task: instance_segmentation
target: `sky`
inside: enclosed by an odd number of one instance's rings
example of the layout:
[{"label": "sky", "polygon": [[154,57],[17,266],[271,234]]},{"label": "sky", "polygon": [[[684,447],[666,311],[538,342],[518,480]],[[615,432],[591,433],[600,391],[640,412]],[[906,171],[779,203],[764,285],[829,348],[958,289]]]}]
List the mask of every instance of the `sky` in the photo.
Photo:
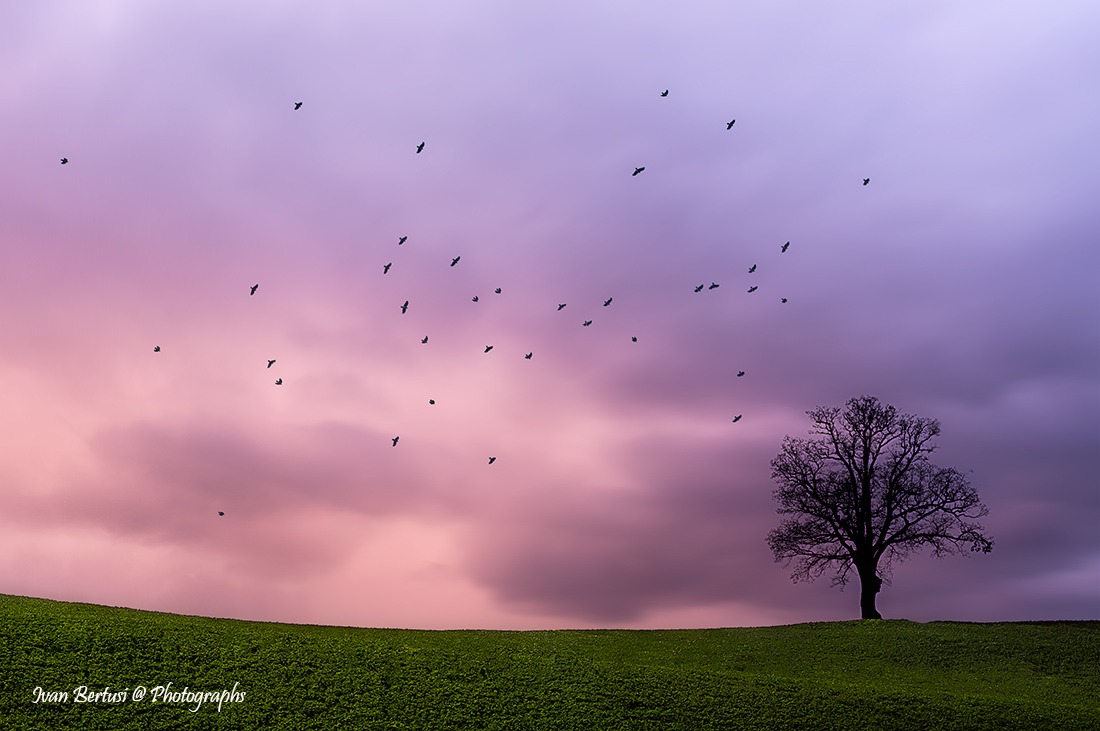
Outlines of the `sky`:
[{"label": "sky", "polygon": [[46,0],[0,8],[0,593],[217,617],[313,624],[433,629],[686,628],[772,625],[859,618],[859,584],[794,583],[765,541],[779,521],[770,464],[787,436],[809,438],[808,410],[865,395],[941,424],[932,463],[964,471],[985,505],[993,553],[934,558],[922,551],[896,566],[876,605],[886,619],[988,621],[1100,618],[1100,95],[1100,6],[1093,2],[801,1],[494,0],[369,2]]}]

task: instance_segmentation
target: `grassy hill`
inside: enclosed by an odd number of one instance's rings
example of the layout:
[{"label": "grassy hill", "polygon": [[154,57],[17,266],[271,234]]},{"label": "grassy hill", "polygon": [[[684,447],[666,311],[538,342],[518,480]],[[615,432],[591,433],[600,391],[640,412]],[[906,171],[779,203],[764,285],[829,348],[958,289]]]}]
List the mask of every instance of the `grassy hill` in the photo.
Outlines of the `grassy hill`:
[{"label": "grassy hill", "polygon": [[[529,729],[597,731],[636,729],[804,729],[845,731],[1022,729],[1079,731],[1100,730],[1100,621],[989,624],[893,620],[816,623],[774,627],[691,630],[433,631],[294,625],[205,618],[0,595],[0,727],[12,729],[254,729],[300,731],[307,729]],[[241,695],[222,700],[162,694],[230,691]],[[132,698],[139,685],[150,693],[142,700]],[[101,696],[77,696],[80,685]]]}]

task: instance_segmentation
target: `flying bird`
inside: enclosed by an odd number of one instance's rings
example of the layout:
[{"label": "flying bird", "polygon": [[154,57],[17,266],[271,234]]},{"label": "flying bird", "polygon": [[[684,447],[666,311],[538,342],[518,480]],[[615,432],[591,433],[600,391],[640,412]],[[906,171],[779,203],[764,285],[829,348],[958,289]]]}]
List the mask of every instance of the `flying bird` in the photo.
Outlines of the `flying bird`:
[{"label": "flying bird", "polygon": [[484,353],[487,353],[492,350],[494,346],[490,345],[488,346],[486,346]]},{"label": "flying bird", "polygon": [[267,364],[268,362],[267,368],[269,368],[277,361],[274,359],[268,359]]},{"label": "flying bird", "polygon": [[434,399],[430,399],[429,402],[430,405],[434,405],[435,403]]},{"label": "flying bird", "polygon": [[869,184],[870,180],[870,178],[866,178],[864,179],[863,180],[863,185],[865,186]]},{"label": "flying bird", "polygon": [[453,267],[457,264],[461,257],[459,256],[460,257],[455,257],[452,261],[450,266]]},{"label": "flying bird", "polygon": [[745,374],[745,372],[743,371],[739,371],[737,375],[737,377],[743,377]]},{"label": "flying bird", "polygon": [[603,305],[604,307],[609,306],[612,301],[613,298],[610,298],[604,302]]},{"label": "flying bird", "polygon": [[472,299],[472,301],[476,303],[477,302],[479,301],[479,297],[478,296],[474,296]]},{"label": "flying bird", "polygon": [[425,145],[426,144],[422,141],[417,147],[416,150],[418,155],[421,151],[422,151]]},{"label": "flying bird", "polygon": [[282,385],[282,379],[280,378],[278,378],[275,383],[275,385]]},{"label": "flying bird", "polygon": [[711,290],[715,288],[719,288],[717,287],[721,286],[717,284],[712,282],[712,283],[708,288],[708,290]]},{"label": "flying bird", "polygon": [[409,301],[405,301],[405,302],[401,307],[402,314],[405,314],[407,310],[409,303]]},{"label": "flying bird", "polygon": [[781,303],[787,303],[787,298],[781,298]]},{"label": "flying bird", "polygon": [[738,415],[733,419],[733,423],[735,423],[738,421],[742,418],[742,415]]},{"label": "flying bird", "polygon": [[68,158],[66,157],[62,157],[61,160],[61,164],[63,165],[68,163]]},{"label": "flying bird", "polygon": [[220,516],[224,516],[226,514],[222,511],[218,511],[218,515]]},{"label": "flying bird", "polygon": [[750,294],[759,288],[757,286],[752,286],[748,291]]},{"label": "flying bird", "polygon": [[496,459],[496,457],[490,457],[489,459],[489,463],[490,465],[494,463]]},{"label": "flying bird", "polygon": [[501,294],[501,288],[497,288],[494,293]]},{"label": "flying bird", "polygon": [[256,290],[257,290],[259,285],[257,284],[256,284],[250,287],[250,296],[255,294]]},{"label": "flying bird", "polygon": [[781,250],[782,253],[785,253],[790,244],[790,241],[789,241],[782,245]]},{"label": "flying bird", "polygon": [[633,341],[631,342],[637,342],[637,337],[632,336],[631,340]]},{"label": "flying bird", "polygon": [[533,355],[533,352],[530,352],[524,356],[526,360],[527,359],[531,359]]},{"label": "flying bird", "polygon": [[294,104],[294,109],[296,110],[300,109],[303,103],[299,101]]},{"label": "flying bird", "polygon": [[392,262],[385,265],[384,266],[384,274],[388,273],[389,268],[392,266]]},{"label": "flying bird", "polygon": [[659,95],[662,97],[666,97],[668,96],[669,90],[667,89]]},{"label": "flying bird", "polygon": [[561,311],[566,305],[567,304],[559,304],[557,308],[557,311]]},{"label": "flying bird", "polygon": [[392,446],[396,446],[399,440],[399,436],[392,438]]},{"label": "flying bird", "polygon": [[426,344],[428,341],[428,336],[425,336],[421,341],[422,344]]},{"label": "flying bird", "polygon": [[645,167],[643,166],[644,167],[639,167],[635,169],[636,170],[632,173],[632,177],[637,175],[641,172],[644,171]]},{"label": "flying bird", "polygon": [[583,326],[587,327],[588,325],[589,327],[592,323],[591,319],[583,322]]},{"label": "flying bird", "polygon": [[748,271],[748,273],[754,273],[757,267],[757,266],[755,263]]},{"label": "flying bird", "polygon": [[732,120],[727,124],[727,130],[730,130],[735,123],[736,119]]},{"label": "flying bird", "polygon": [[403,236],[399,238],[399,245],[401,245],[407,240],[408,236]]},{"label": "flying bird", "polygon": [[154,352],[160,352],[161,349],[159,345],[154,347]]},{"label": "flying bird", "polygon": [[693,290],[697,293],[701,291],[706,285],[702,284],[697,287]]}]

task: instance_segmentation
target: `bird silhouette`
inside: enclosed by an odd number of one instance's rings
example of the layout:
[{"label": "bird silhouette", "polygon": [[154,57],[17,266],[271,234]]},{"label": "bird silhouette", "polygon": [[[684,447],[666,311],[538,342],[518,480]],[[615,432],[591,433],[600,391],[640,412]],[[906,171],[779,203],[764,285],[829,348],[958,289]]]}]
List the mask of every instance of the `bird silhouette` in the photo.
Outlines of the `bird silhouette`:
[{"label": "bird silhouette", "polygon": [[474,296],[472,299],[472,301],[476,303],[477,302],[479,301],[479,297],[478,296]]},{"label": "bird silhouette", "polygon": [[399,239],[399,245],[401,245],[407,240],[408,236],[401,236]]},{"label": "bird silhouette", "polygon": [[396,446],[399,440],[399,436],[397,436],[392,439],[392,446]]},{"label": "bird silhouette", "polygon": [[641,172],[644,171],[645,167],[643,166],[644,167],[639,167],[635,169],[636,170],[632,173],[632,177],[637,175]]},{"label": "bird silhouette", "polygon": [[426,344],[428,341],[428,336],[425,336],[421,341],[422,344]]},{"label": "bird silhouette", "polygon": [[496,457],[490,457],[489,459],[489,463],[490,465],[494,463],[496,459]]},{"label": "bird silhouette", "polygon": [[257,289],[258,289],[259,284],[256,284],[250,287],[250,296],[255,294]]},{"label": "bird silhouette", "polygon": [[405,301],[405,302],[401,307],[402,314],[405,314],[407,310],[409,303],[409,301]]},{"label": "bird silhouette", "polygon": [[494,293],[501,294],[502,291],[501,288],[497,288]]},{"label": "bird silhouette", "polygon": [[294,104],[294,109],[296,110],[300,109],[303,104],[304,103],[299,101]]},{"label": "bird silhouette", "polygon": [[631,342],[637,342],[637,337],[633,336],[632,336],[631,340],[633,341]]},{"label": "bird silhouette", "polygon": [[703,290],[706,285],[702,284],[697,287],[693,290],[697,293]]},{"label": "bird silhouette", "polygon": [[531,359],[533,355],[533,352],[530,352],[524,356],[526,360],[527,359]]},{"label": "bird silhouette", "polygon": [[434,399],[430,399],[429,402],[430,405],[434,405],[435,403]]},{"label": "bird silhouette", "polygon": [[392,266],[392,262],[385,265],[384,266],[384,274],[388,273],[389,268]]},{"label": "bird silhouette", "polygon": [[737,377],[743,377],[745,374],[745,372],[743,371],[739,371],[737,375]]},{"label": "bird silhouette", "polygon": [[274,359],[268,359],[267,364],[268,362],[267,368],[269,368],[277,361]]},{"label": "bird silhouette", "polygon": [[452,261],[450,266],[453,267],[457,264],[461,257],[459,256],[460,257],[455,257]]},{"label": "bird silhouette", "polygon": [[604,302],[603,305],[605,307],[610,305],[612,301],[613,298],[610,298]]},{"label": "bird silhouette", "polygon": [[739,421],[742,417],[742,415],[738,415],[733,419],[733,423],[735,423]]},{"label": "bird silhouette", "polygon": [[557,311],[561,311],[566,305],[567,304],[559,304],[557,308]]},{"label": "bird silhouette", "polygon": [[790,241],[789,241],[782,245],[781,250],[782,253],[785,253],[790,244]]},{"label": "bird silhouette", "polygon": [[487,353],[492,350],[494,346],[490,345],[489,345],[485,347],[484,353]]},{"label": "bird silhouette", "polygon": [[426,144],[422,141],[416,148],[417,154],[421,153],[425,145]]},{"label": "bird silhouette", "polygon": [[222,511],[218,511],[218,515],[220,516],[224,516],[226,514]]},{"label": "bird silhouette", "polygon": [[727,124],[727,130],[730,130],[735,123],[736,119],[732,120]]},{"label": "bird silhouette", "polygon": [[870,178],[866,178],[864,179],[863,180],[863,185],[865,186],[869,184],[870,180]]},{"label": "bird silhouette", "polygon": [[748,273],[754,273],[757,267],[757,266],[755,263],[748,271]]},{"label": "bird silhouette", "polygon": [[68,163],[68,158],[66,157],[62,157],[61,160],[61,164],[64,165]]},{"label": "bird silhouette", "polygon": [[583,322],[583,326],[587,327],[588,325],[589,327],[592,323],[591,319]]},{"label": "bird silhouette", "polygon": [[160,352],[161,349],[159,345],[154,347],[154,352]]},{"label": "bird silhouette", "polygon": [[282,379],[280,378],[278,378],[275,383],[275,385],[282,385]]},{"label": "bird silhouette", "polygon": [[787,298],[781,298],[781,303],[787,303]]},{"label": "bird silhouette", "polygon": [[715,288],[719,288],[717,287],[721,286],[717,284],[712,282],[712,283],[708,288],[708,290],[711,290]]},{"label": "bird silhouette", "polygon": [[669,92],[670,91],[666,89],[666,90],[659,95],[662,97],[667,97]]},{"label": "bird silhouette", "polygon": [[759,288],[757,286],[753,286],[747,291],[750,293],[751,293],[757,290]]}]

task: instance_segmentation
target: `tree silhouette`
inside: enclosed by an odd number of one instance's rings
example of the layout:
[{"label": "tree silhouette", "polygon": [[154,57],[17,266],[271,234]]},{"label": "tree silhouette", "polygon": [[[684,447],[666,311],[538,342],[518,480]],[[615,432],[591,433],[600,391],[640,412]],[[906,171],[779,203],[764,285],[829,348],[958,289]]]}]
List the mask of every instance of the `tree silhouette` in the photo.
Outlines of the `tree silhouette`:
[{"label": "tree silhouette", "polygon": [[991,552],[994,541],[982,535],[982,526],[972,521],[989,513],[963,474],[953,468],[940,468],[928,463],[928,455],[937,448],[928,443],[940,433],[939,421],[899,414],[893,406],[882,404],[874,396],[849,399],[845,409],[822,407],[806,412],[815,426],[809,433],[823,435],[825,439],[809,440],[785,436],[781,453],[771,461],[773,479],[781,486],[772,493],[779,506],[777,513],[797,516],[785,520],[766,537],[777,562],[798,560],[791,580],[814,580],[832,566],[837,569],[831,585],[844,587],[854,566],[861,583],[860,607],[863,619],[881,619],[874,600],[884,580],[878,575],[880,568],[888,583],[892,564],[929,544],[935,557],[962,552],[968,543],[971,551]]}]

